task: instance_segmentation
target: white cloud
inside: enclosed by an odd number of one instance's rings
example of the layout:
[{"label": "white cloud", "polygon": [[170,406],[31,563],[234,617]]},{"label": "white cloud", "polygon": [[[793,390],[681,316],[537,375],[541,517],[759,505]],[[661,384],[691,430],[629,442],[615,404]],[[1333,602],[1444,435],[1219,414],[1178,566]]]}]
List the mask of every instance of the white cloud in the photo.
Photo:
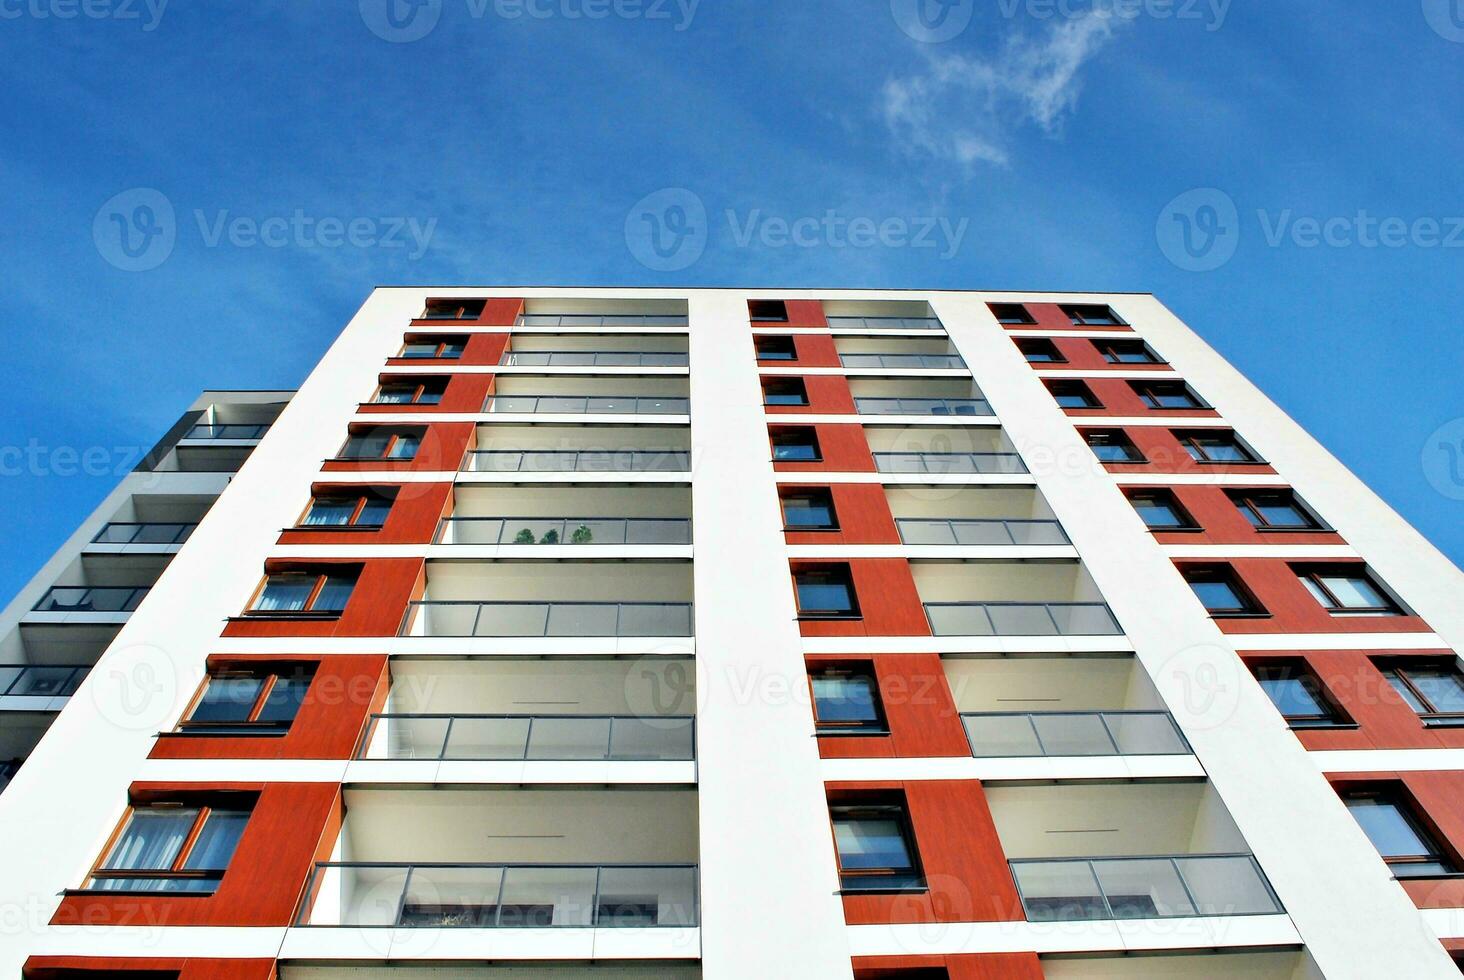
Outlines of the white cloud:
[{"label": "white cloud", "polygon": [[1011,129],[1033,124],[1050,136],[1059,136],[1064,119],[1075,109],[1081,89],[1080,70],[1114,36],[1114,19],[1089,15],[1055,22],[1036,41],[1020,36],[1008,38],[997,55],[985,58],[953,53],[927,52],[924,69],[912,75],[888,79],[881,91],[879,109],[888,129],[908,149],[970,167],[980,163],[1006,165],[1010,159],[1008,147]]}]

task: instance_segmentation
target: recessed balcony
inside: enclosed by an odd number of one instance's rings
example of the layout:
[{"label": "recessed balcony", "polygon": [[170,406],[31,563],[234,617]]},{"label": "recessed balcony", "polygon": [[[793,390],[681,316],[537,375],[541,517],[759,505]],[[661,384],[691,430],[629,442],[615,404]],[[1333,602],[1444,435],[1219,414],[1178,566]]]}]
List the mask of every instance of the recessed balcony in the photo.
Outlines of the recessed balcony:
[{"label": "recessed balcony", "polygon": [[1113,657],[1013,658],[946,658],[942,664],[975,758],[1004,758],[1190,755],[1191,749],[1143,670],[1132,656]]},{"label": "recessed balcony", "polygon": [[497,414],[600,415],[663,415],[684,416],[689,412],[688,381],[683,377],[629,375],[606,377],[563,375],[501,375],[496,380],[494,390],[485,403],[484,412]]},{"label": "recessed balcony", "polygon": [[992,561],[911,561],[910,566],[932,633],[937,636],[1012,637],[1073,636],[1114,636],[1123,632],[1092,579],[1078,561]]},{"label": "recessed balcony", "polygon": [[928,302],[916,301],[871,301],[827,300],[822,305],[829,327],[835,330],[944,330],[943,326]]},{"label": "recessed balcony", "polygon": [[684,335],[580,334],[519,333],[511,335],[509,347],[500,361],[501,366],[522,367],[651,367],[664,368],[685,367],[689,364],[688,341]]},{"label": "recessed balcony", "polygon": [[944,416],[953,417],[989,417],[995,414],[974,381],[962,379],[884,379],[856,378],[849,381],[857,412],[866,415]]},{"label": "recessed balcony", "polygon": [[516,425],[479,426],[477,448],[466,455],[462,470],[473,473],[524,473],[569,472],[594,473],[689,472],[691,464],[690,431],[688,426]]},{"label": "recessed balcony", "polygon": [[1069,546],[1070,540],[1045,499],[1036,488],[1022,487],[956,488],[948,486],[928,487],[891,487],[885,487],[885,496],[903,543],[914,546],[949,545],[972,546]]},{"label": "recessed balcony", "polygon": [[897,370],[964,370],[967,366],[954,345],[947,338],[877,337],[838,336],[834,340],[842,366],[848,369]]},{"label": "recessed balcony", "polygon": [[1219,978],[1243,978],[1247,980],[1321,980],[1322,974],[1304,951],[1247,950],[1235,952],[1196,952],[1143,955],[1130,952],[1121,955],[1045,957],[1041,962],[1044,980],[1215,980]]},{"label": "recessed balcony", "polygon": [[987,800],[1029,921],[1151,919],[1282,914],[1284,910],[1215,791],[1201,782],[1150,782],[1129,784],[1041,785],[996,785],[987,789]]},{"label": "recessed balcony", "polygon": [[400,636],[430,637],[690,637],[693,631],[692,579],[689,561],[489,562],[431,562],[427,564],[427,586],[422,600],[410,603]]},{"label": "recessed balcony", "polygon": [[691,790],[434,790],[347,789],[344,794],[346,813],[331,861],[316,866],[299,911],[298,925],[451,929],[690,929],[698,924],[696,792]]},{"label": "recessed balcony", "polygon": [[479,486],[458,488],[454,493],[454,511],[440,523],[435,543],[444,545],[483,546],[573,545],[578,546],[687,545],[691,544],[691,494],[688,486],[555,486],[549,487]]},{"label": "recessed balcony", "polygon": [[1029,473],[1027,468],[1008,438],[999,428],[967,426],[959,427],[932,426],[904,427],[885,425],[866,425],[864,431],[877,470],[882,473],[940,475],[1008,475]]},{"label": "recessed balcony", "polygon": [[683,300],[531,299],[526,301],[524,310],[515,323],[520,327],[580,327],[589,328],[612,327],[684,327],[688,325],[687,303]]}]

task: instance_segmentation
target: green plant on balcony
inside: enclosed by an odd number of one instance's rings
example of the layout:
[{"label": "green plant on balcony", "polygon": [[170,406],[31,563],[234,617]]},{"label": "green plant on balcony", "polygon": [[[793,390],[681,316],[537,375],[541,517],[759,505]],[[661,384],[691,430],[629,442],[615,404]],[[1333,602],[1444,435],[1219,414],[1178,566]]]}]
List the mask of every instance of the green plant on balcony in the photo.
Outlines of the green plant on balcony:
[{"label": "green plant on balcony", "polygon": [[551,529],[542,537],[539,543],[546,545],[554,545],[560,543],[560,538],[559,533],[556,529]]},{"label": "green plant on balcony", "polygon": [[531,545],[535,543],[535,535],[531,529],[525,528],[520,530],[514,539],[514,544],[527,544]]},{"label": "green plant on balcony", "polygon": [[570,543],[578,545],[588,544],[592,542],[593,538],[593,531],[586,525],[580,524],[571,535]]}]

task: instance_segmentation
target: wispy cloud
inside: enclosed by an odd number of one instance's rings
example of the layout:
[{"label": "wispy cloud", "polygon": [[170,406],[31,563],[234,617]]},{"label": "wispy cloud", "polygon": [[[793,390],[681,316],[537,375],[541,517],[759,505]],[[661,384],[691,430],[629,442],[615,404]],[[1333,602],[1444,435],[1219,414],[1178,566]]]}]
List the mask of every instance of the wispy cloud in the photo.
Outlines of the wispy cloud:
[{"label": "wispy cloud", "polygon": [[879,109],[888,130],[910,150],[970,167],[980,164],[1008,165],[1012,130],[1034,125],[1048,136],[1060,135],[1064,119],[1075,109],[1081,90],[1080,69],[1115,35],[1114,19],[1089,15],[1052,22],[1040,38],[1009,37],[995,56],[984,57],[938,52],[928,53],[923,71],[887,80],[880,93]]}]

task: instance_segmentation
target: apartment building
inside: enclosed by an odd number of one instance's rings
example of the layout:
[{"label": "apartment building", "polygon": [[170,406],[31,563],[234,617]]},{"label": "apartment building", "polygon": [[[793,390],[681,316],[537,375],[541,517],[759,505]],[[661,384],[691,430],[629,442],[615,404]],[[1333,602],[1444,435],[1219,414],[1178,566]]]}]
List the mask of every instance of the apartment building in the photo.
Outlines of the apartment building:
[{"label": "apartment building", "polygon": [[0,972],[32,978],[363,980],[787,977],[876,980],[1449,978],[1464,949],[1464,576],[1151,295],[959,292],[432,287],[376,289],[297,392],[207,394],[3,614],[0,719],[9,783],[0,794]]}]

